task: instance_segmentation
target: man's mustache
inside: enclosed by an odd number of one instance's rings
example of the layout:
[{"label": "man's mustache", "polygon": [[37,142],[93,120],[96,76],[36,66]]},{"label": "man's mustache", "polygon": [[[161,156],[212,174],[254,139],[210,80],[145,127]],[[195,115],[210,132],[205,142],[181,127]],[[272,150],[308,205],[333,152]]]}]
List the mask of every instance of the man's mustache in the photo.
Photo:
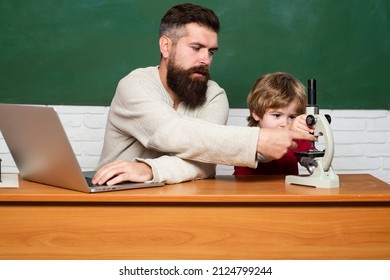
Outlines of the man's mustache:
[{"label": "man's mustache", "polygon": [[190,71],[190,73],[198,73],[204,75],[207,79],[211,79],[210,78],[209,68],[208,67],[204,65],[199,65],[201,66],[196,66],[191,68]]}]

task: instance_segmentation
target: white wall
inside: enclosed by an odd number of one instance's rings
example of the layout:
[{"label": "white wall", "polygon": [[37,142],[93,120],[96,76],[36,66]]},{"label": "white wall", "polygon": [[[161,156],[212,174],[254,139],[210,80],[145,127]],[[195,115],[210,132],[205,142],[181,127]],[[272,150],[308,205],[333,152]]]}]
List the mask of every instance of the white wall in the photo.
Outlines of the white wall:
[{"label": "white wall", "polygon": [[[340,174],[369,173],[390,184],[390,111],[384,110],[325,110],[320,110],[320,114],[329,114],[332,118],[331,125],[335,143],[335,156],[332,165],[336,173]],[[81,166],[85,170],[95,169],[103,143],[108,107],[78,106],[55,106]],[[0,157],[2,161],[2,172],[18,172],[3,139],[0,134]],[[246,126],[247,109],[231,109],[228,123],[229,125]],[[217,174],[232,174],[232,166],[218,166]],[[321,140],[319,144],[321,149]]]}]

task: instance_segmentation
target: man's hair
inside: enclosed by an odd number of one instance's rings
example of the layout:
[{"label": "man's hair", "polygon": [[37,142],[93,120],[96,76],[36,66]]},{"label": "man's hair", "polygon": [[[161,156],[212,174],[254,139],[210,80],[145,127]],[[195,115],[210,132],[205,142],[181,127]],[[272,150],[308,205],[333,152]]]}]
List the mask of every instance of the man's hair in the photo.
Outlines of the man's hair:
[{"label": "man's hair", "polygon": [[304,85],[290,74],[282,72],[277,72],[275,73],[267,74],[257,79],[250,92],[247,99],[247,102],[250,112],[248,119],[248,126],[257,126],[258,122],[253,118],[252,113],[255,112],[258,117],[262,118],[268,109],[274,109],[283,108],[289,106],[292,102],[296,102],[297,106],[297,114],[305,114],[307,103],[307,97]]},{"label": "man's hair", "polygon": [[163,17],[160,24],[159,35],[160,37],[164,35],[169,36],[174,43],[186,33],[183,33],[185,25],[192,23],[196,23],[202,26],[204,26],[218,33],[220,29],[220,23],[218,18],[215,13],[211,10],[207,8],[197,5],[187,3],[173,6]]}]

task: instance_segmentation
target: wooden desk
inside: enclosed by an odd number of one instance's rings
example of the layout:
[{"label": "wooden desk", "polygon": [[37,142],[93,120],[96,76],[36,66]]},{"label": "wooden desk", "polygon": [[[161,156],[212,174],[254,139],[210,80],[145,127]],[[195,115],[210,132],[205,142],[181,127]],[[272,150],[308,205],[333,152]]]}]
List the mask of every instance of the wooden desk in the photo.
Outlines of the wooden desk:
[{"label": "wooden desk", "polygon": [[0,189],[0,259],[390,259],[390,186],[372,176],[364,175],[340,175],[341,186],[337,189],[320,189],[298,186],[285,186],[283,176],[261,176],[245,177],[219,176],[215,179],[197,181],[155,188],[92,194],[86,194],[20,180],[20,189]]}]

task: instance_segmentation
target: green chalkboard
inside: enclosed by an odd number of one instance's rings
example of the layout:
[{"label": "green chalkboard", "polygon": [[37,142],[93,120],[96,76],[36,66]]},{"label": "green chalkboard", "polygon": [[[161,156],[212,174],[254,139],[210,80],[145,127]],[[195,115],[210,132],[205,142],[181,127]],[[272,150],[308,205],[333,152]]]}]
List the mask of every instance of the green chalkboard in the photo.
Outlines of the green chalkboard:
[{"label": "green chalkboard", "polygon": [[[390,109],[390,5],[388,0],[363,0],[349,1],[327,0],[219,0],[215,1],[191,1],[212,8],[220,18],[222,28],[219,38],[220,49],[214,59],[211,73],[213,78],[227,91],[231,108],[246,108],[246,97],[255,79],[268,72],[283,71],[292,73],[306,85],[306,80],[314,77],[317,81],[317,100],[320,108],[335,109]],[[0,102],[15,103],[82,105],[109,105],[119,79],[135,68],[159,64],[160,57],[158,46],[158,29],[160,20],[166,10],[180,1],[114,0],[70,0],[66,1],[50,0],[0,0]]]}]

